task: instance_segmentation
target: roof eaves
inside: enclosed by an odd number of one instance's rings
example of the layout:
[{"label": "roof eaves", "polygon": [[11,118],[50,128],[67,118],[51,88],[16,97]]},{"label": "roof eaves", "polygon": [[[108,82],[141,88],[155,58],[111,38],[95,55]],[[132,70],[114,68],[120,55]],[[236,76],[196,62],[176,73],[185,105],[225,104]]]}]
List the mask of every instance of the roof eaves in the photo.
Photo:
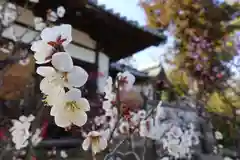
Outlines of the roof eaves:
[{"label": "roof eaves", "polygon": [[157,37],[162,38],[164,35],[160,32],[156,30],[148,28],[145,26],[141,26],[137,21],[129,20],[128,20],[126,16],[121,16],[121,14],[117,12],[116,12],[112,9],[108,9],[107,10],[106,5],[102,4],[99,4],[95,2],[88,2],[88,4],[96,7],[112,15],[129,24],[132,26],[142,30],[145,32],[147,32],[155,36],[159,36]]}]

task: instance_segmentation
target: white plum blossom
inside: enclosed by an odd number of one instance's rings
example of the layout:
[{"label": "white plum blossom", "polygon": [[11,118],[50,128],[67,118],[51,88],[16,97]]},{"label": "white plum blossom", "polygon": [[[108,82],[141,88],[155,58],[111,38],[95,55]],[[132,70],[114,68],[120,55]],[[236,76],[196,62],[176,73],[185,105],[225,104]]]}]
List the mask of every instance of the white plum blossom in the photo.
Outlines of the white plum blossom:
[{"label": "white plum blossom", "polygon": [[128,122],[124,121],[122,121],[119,126],[119,132],[122,134],[129,134],[130,128],[130,126]]},{"label": "white plum blossom", "polygon": [[175,138],[178,138],[182,136],[183,134],[183,132],[181,128],[179,127],[173,126],[168,133],[169,134]]},{"label": "white plum blossom", "polygon": [[105,116],[109,118],[110,119],[108,124],[111,130],[112,129],[114,128],[117,121],[118,116],[118,112],[116,107],[114,107],[110,109],[105,111]]},{"label": "white plum blossom", "polygon": [[11,3],[7,3],[4,7],[5,8],[1,7],[0,11],[1,13],[0,18],[3,25],[3,26],[7,27],[16,20],[18,15],[17,10],[17,8],[15,4]]},{"label": "white plum blossom", "polygon": [[162,106],[162,101],[159,101],[159,102],[156,108],[156,119],[165,119],[166,117],[166,113],[163,107]]},{"label": "white plum blossom", "polygon": [[[140,121],[145,118],[145,117],[141,119],[140,117],[141,117],[141,115],[139,115],[139,112],[138,113],[130,112],[130,116],[131,116],[130,121],[134,125],[136,126],[139,125]],[[141,112],[140,114],[142,114]],[[144,112],[143,112],[144,113]]]},{"label": "white plum blossom", "polygon": [[240,4],[240,0],[225,0],[226,3],[230,5],[239,4]]},{"label": "white plum blossom", "polygon": [[136,80],[135,76],[130,73],[131,72],[126,71],[122,73],[118,73],[117,78],[118,76],[118,81],[117,80],[116,82],[117,84],[115,85],[118,85],[118,82],[119,81],[123,81],[123,83],[120,87],[120,89],[127,91],[131,90],[133,86],[134,82],[135,84],[135,78]]},{"label": "white plum blossom", "polygon": [[56,22],[58,20],[58,16],[57,13],[51,10],[49,10],[47,14],[47,20],[51,22]]},{"label": "white plum blossom", "polygon": [[86,112],[90,110],[90,106],[88,100],[84,98],[81,97],[81,91],[78,89],[72,88],[67,92],[63,94],[59,95],[59,98],[55,105],[51,108],[51,115],[54,116],[54,119],[57,126],[65,128],[71,126],[72,124],[76,125],[80,127],[84,125],[87,121],[87,116]]},{"label": "white plum blossom", "polygon": [[42,40],[49,43],[54,46],[55,45],[63,45],[65,48],[72,40],[72,26],[68,24],[63,24],[59,26],[55,26],[51,28],[46,28],[41,32],[41,36]]},{"label": "white plum blossom", "polygon": [[148,119],[140,121],[139,132],[140,136],[145,137],[146,137],[156,140],[159,138],[161,133],[160,133],[162,129],[161,127],[161,129],[156,126],[155,127],[154,119],[151,117],[148,118]]},{"label": "white plum blossom", "polygon": [[40,135],[42,131],[40,130],[42,129],[37,128],[35,132],[32,136],[31,138],[31,142],[33,146],[37,146],[42,140],[43,139]]},{"label": "white plum blossom", "polygon": [[107,100],[108,101],[103,101],[102,106],[102,108],[106,111],[111,110],[112,109],[112,105],[111,101]]},{"label": "white plum blossom", "polygon": [[237,115],[240,115],[240,109],[237,109],[236,112]]},{"label": "white plum blossom", "polygon": [[185,157],[188,152],[189,152],[189,148],[183,147],[183,146],[176,143],[169,143],[167,148],[169,155],[174,156],[172,157],[178,158]]},{"label": "white plum blossom", "polygon": [[39,0],[29,0],[30,2],[35,3],[39,3]]},{"label": "white plum blossom", "polygon": [[223,138],[223,136],[221,132],[217,131],[215,133],[215,138],[218,140],[222,140]]},{"label": "white plum blossom", "polygon": [[169,160],[169,157],[164,157],[162,158],[160,159],[162,160]]},{"label": "white plum blossom", "polygon": [[71,35],[72,29],[71,25],[63,24],[62,25],[53,27],[51,28],[47,28],[43,29],[40,36],[41,38],[41,40],[36,41],[32,43],[31,50],[35,52],[34,57],[36,61],[37,64],[42,64],[50,62],[52,59],[52,55],[54,54],[55,48],[56,47],[61,45],[64,47],[65,47],[72,41],[72,37]]},{"label": "white plum blossom", "polygon": [[221,149],[223,148],[223,145],[219,144],[218,143],[218,148]]},{"label": "white plum blossom", "polygon": [[67,151],[61,150],[60,152],[60,156],[63,158],[67,158],[68,156],[69,155],[65,152]]},{"label": "white plum blossom", "polygon": [[34,20],[34,24],[35,30],[40,31],[42,31],[45,27],[46,29],[46,23],[44,23],[43,19],[40,17],[35,17]]},{"label": "white plum blossom", "polygon": [[115,96],[116,96],[114,92],[113,94],[113,87],[112,89],[113,82],[111,77],[108,77],[107,81],[106,79],[106,86],[105,84],[104,89],[105,97],[103,97],[107,100],[103,101],[102,108],[106,111],[111,110],[113,106],[112,103],[113,102],[115,101]]},{"label": "white plum blossom", "polygon": [[234,160],[232,158],[228,157],[224,157],[224,160]]},{"label": "white plum blossom", "polygon": [[29,131],[31,124],[31,122],[36,118],[32,115],[27,116],[29,117],[24,116],[20,116],[19,119],[20,120],[12,120],[13,126],[13,127],[8,130],[10,131],[12,136],[12,140],[15,145],[15,148],[18,150],[27,146],[28,144],[28,139],[30,138],[31,134]]},{"label": "white plum blossom", "polygon": [[190,153],[192,145],[193,146],[199,144],[199,138],[197,133],[193,131],[187,129],[183,130],[180,127],[176,126],[172,126],[170,130],[166,133],[165,134],[166,136],[162,139],[161,140],[163,144],[164,148],[166,148],[168,151],[169,155],[170,155],[176,158],[183,158],[189,155]]},{"label": "white plum blossom", "polygon": [[110,103],[109,104],[113,101],[115,101],[115,96],[116,96],[114,92],[113,94],[113,89],[112,85],[113,87],[113,82],[111,77],[108,77],[107,81],[106,79],[106,86],[105,84],[104,89],[105,97],[103,98],[108,99],[106,100]]},{"label": "white plum blossom", "polygon": [[31,50],[36,53],[34,53],[34,57],[36,61],[37,64],[42,64],[50,62],[52,58],[52,56],[54,49],[52,46],[47,44],[47,42],[40,40],[38,41],[36,41],[32,43]]},{"label": "white plum blossom", "polygon": [[96,116],[94,119],[94,121],[95,125],[100,126],[100,125],[105,123],[106,121],[106,116],[104,115],[102,116]]},{"label": "white plum blossom", "polygon": [[137,113],[140,119],[144,119],[146,116],[146,111],[144,110],[139,110],[138,113]]},{"label": "white plum blossom", "polygon": [[56,87],[60,89],[66,87],[70,89],[74,87],[79,87],[83,86],[86,82],[88,78],[88,73],[82,68],[78,66],[73,66],[73,63],[71,58],[69,54],[65,52],[58,52],[53,55],[52,62],[53,67],[42,66],[37,68],[37,73],[45,78],[40,82],[40,88],[43,93],[49,95],[50,91],[51,93],[53,88],[50,87]]},{"label": "white plum blossom", "polygon": [[62,18],[63,17],[64,17],[66,11],[64,7],[63,6],[59,6],[57,9],[57,13],[58,17]]},{"label": "white plum blossom", "polygon": [[95,154],[99,152],[104,150],[107,146],[108,134],[109,136],[108,131],[109,133],[108,129],[106,132],[93,131],[89,132],[85,140],[83,141],[82,146],[83,150],[89,150],[87,149],[91,148],[92,152]]}]

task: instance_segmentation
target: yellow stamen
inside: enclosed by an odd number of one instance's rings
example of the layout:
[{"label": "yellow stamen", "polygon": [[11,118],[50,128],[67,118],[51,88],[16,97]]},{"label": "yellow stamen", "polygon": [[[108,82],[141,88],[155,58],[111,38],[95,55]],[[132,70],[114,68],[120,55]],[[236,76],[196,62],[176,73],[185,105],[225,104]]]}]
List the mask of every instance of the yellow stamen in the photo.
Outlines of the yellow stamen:
[{"label": "yellow stamen", "polygon": [[70,101],[66,102],[66,106],[65,104],[66,109],[73,112],[78,109],[80,109],[80,107],[78,106],[76,101]]},{"label": "yellow stamen", "polygon": [[67,76],[68,72],[64,72],[63,74],[63,78],[65,82],[68,82]]}]

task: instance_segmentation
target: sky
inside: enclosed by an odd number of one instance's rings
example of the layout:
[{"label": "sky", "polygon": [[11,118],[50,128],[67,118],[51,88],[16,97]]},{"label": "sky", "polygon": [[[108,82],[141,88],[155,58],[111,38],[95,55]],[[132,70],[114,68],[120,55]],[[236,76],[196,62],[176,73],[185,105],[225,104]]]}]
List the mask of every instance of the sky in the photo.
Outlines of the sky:
[{"label": "sky", "polygon": [[[138,22],[139,24],[143,26],[146,25],[146,17],[144,11],[140,6],[139,4],[139,0],[98,0],[98,3],[101,4],[105,4],[107,9],[112,9],[116,12],[120,13],[122,16],[126,16],[128,20],[134,20]],[[143,69],[158,65],[160,63],[159,62],[158,58],[159,54],[163,53],[165,49],[164,47],[156,47],[152,46],[135,54],[133,56],[136,60],[136,68],[139,70],[143,70]]]}]

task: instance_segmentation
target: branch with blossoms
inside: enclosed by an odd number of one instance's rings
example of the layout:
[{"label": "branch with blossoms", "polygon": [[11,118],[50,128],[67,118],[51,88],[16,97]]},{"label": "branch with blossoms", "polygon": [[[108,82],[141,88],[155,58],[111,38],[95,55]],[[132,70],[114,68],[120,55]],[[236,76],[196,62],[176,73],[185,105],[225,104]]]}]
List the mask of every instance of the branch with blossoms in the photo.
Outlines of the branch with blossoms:
[{"label": "branch with blossoms", "polygon": [[[139,107],[142,103],[142,100],[133,88],[135,77],[128,72],[120,73],[115,82],[109,77],[104,88],[105,95],[97,102],[103,106],[95,109],[82,88],[87,81],[89,76],[87,72],[79,66],[74,66],[73,61],[69,53],[65,49],[72,40],[71,32],[72,26],[65,24],[47,29],[44,23],[39,17],[35,22],[39,24],[39,30],[43,30],[40,35],[41,39],[32,43],[31,49],[34,53],[34,57],[37,64],[44,65],[37,68],[36,73],[43,77],[39,87],[43,95],[43,101],[47,107],[41,106],[39,110],[35,115],[37,120],[45,108],[50,110],[49,115],[53,118],[56,125],[70,132],[76,129],[84,138],[82,145],[83,150],[90,150],[93,159],[96,159],[98,154],[107,150],[113,153],[117,151],[124,141],[129,141],[130,137],[135,135],[160,142],[161,154],[165,157],[165,152],[173,158],[190,158],[192,154],[192,148],[199,143],[199,136],[194,127],[190,122],[182,124],[176,123],[174,120],[170,121],[161,114],[165,113],[162,109],[161,103],[155,105],[151,111],[140,110]],[[34,129],[29,131],[34,115],[27,117],[21,116],[18,121],[13,121],[13,127],[10,131],[12,136],[12,140],[17,150],[22,149],[27,147],[28,151],[26,152],[27,156],[34,156],[34,146],[37,146],[44,136],[39,136],[44,133],[44,127],[40,129]],[[49,10],[50,18],[47,19],[53,21],[59,16],[61,10],[56,12]],[[114,147],[114,140],[119,137],[124,139],[118,145]]]},{"label": "branch with blossoms", "polygon": [[[139,135],[143,137],[148,137],[152,139],[161,139],[157,133],[156,135],[157,128],[158,127],[154,125],[158,114],[154,116],[155,108],[161,108],[161,102],[153,108],[153,110],[148,113],[145,111],[138,108],[141,104],[141,100],[132,87],[136,78],[128,72],[125,72],[118,75],[115,84],[109,77],[104,89],[105,93],[102,103],[102,111],[100,116],[93,117],[85,112],[95,111],[87,99],[82,97],[85,94],[79,89],[87,82],[88,74],[84,69],[79,66],[74,66],[72,58],[65,50],[66,46],[71,42],[71,26],[66,24],[62,25],[44,29],[41,34],[42,39],[34,42],[30,48],[35,52],[34,57],[37,64],[45,64],[45,66],[41,66],[36,69],[36,73],[43,77],[40,83],[40,89],[44,96],[43,101],[46,106],[50,108],[50,114],[53,118],[56,125],[69,131],[73,130],[75,126],[80,127],[81,133],[85,140],[83,141],[82,148],[86,150],[90,149],[95,160],[96,155],[107,148],[111,150],[110,144],[114,138],[121,136],[125,137],[124,141],[128,140],[131,135]],[[43,131],[38,129],[32,134],[28,131],[34,116],[26,117],[21,116],[18,121],[13,121],[14,127],[10,131],[13,137],[12,141],[15,145],[15,149],[29,148],[27,154],[32,156],[35,154],[33,149],[42,139],[40,135]],[[38,111],[35,116],[40,115]],[[41,105],[40,110],[44,109]],[[168,152],[171,153],[171,152],[168,147]],[[152,130],[154,127],[156,130]],[[170,142],[166,144],[171,144]]]}]

